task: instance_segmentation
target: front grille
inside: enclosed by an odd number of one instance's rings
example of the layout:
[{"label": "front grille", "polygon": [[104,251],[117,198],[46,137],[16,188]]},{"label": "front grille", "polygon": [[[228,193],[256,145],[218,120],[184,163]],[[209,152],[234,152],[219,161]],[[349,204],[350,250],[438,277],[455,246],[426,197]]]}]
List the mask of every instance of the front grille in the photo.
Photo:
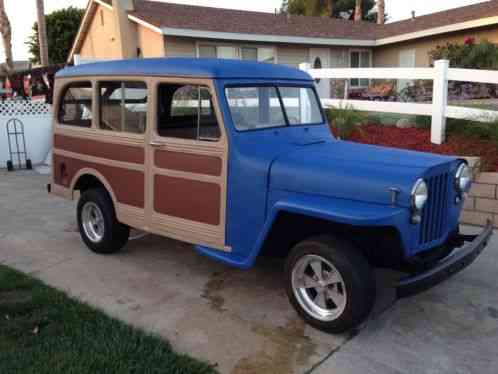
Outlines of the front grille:
[{"label": "front grille", "polygon": [[439,175],[433,176],[425,180],[428,187],[428,200],[422,212],[421,228],[420,232],[419,243],[422,245],[430,243],[439,239],[444,235],[444,231],[447,223],[448,207],[448,203],[449,173],[444,173]]}]

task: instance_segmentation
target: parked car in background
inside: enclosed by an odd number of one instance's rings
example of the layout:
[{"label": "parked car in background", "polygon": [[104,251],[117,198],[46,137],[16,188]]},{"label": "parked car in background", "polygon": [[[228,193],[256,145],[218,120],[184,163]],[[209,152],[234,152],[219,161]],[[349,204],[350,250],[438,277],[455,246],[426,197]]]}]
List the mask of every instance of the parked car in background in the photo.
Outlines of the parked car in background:
[{"label": "parked car in background", "polygon": [[[285,281],[289,300],[298,313],[311,325],[328,332],[341,332],[361,323],[370,314],[375,298],[375,280],[372,267],[381,266],[410,272],[397,286],[398,296],[406,296],[429,288],[470,264],[484,248],[492,232],[490,224],[477,236],[460,236],[458,221],[463,202],[471,183],[470,171],[465,161],[456,158],[364,145],[337,140],[331,134],[311,77],[305,72],[288,67],[244,61],[207,59],[145,59],[106,62],[66,68],[56,75],[54,133],[53,174],[49,190],[56,195],[72,199],[78,197],[77,218],[82,239],[93,252],[108,254],[118,251],[126,244],[131,227],[192,243],[199,252],[223,263],[240,268],[250,268],[259,255],[285,256]],[[465,241],[471,242],[454,253]]]}]

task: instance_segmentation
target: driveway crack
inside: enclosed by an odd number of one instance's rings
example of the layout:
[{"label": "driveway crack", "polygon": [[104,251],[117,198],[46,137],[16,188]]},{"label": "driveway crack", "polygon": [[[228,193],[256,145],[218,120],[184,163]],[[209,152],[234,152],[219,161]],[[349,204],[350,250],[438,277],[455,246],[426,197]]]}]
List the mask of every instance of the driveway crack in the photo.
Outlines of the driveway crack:
[{"label": "driveway crack", "polygon": [[363,330],[368,326],[368,324],[375,320],[394,307],[396,303],[397,299],[394,299],[393,302],[373,315],[367,322],[360,326],[351,330],[348,334],[344,341],[327,354],[324,358],[312,366],[309,370],[304,373],[306,374],[310,374],[312,373],[325,362],[327,361],[338,352],[346,345],[356,337]]}]

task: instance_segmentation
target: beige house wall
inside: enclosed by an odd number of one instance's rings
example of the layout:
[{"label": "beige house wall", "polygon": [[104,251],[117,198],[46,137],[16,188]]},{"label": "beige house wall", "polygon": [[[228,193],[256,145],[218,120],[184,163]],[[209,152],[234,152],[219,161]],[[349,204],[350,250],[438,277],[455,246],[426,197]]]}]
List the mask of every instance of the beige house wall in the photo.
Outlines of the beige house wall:
[{"label": "beige house wall", "polygon": [[442,46],[450,42],[455,43],[463,43],[467,37],[474,37],[476,41],[483,40],[488,40],[494,43],[498,43],[498,25],[477,30],[465,31],[443,36],[435,36],[414,41],[399,43],[381,47],[377,47],[374,51],[374,67],[395,67],[399,66],[399,55],[401,50],[411,50],[415,49],[415,58],[416,67],[426,67],[430,66],[429,52],[438,46]]},{"label": "beige house wall", "polygon": [[145,58],[154,57],[165,57],[165,44],[163,35],[160,34],[148,28],[141,25],[137,25],[137,38],[138,46],[141,52],[141,56]]},{"label": "beige house wall", "polygon": [[116,30],[115,19],[111,10],[108,9],[99,5],[97,8],[95,15],[85,36],[84,41],[79,52],[82,58],[90,58],[113,59],[121,58],[121,53],[119,44],[116,38]]}]

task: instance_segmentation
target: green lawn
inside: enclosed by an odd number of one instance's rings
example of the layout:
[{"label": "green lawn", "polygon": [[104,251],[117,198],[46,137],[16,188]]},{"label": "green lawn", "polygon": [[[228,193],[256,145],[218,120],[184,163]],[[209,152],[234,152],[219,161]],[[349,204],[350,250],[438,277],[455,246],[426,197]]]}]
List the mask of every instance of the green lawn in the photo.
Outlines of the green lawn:
[{"label": "green lawn", "polygon": [[68,297],[63,293],[53,289],[36,280],[4,266],[0,265],[0,374],[19,373],[53,374],[100,373],[216,373],[213,368],[190,357],[174,353],[168,343],[155,336],[142,332]]}]

